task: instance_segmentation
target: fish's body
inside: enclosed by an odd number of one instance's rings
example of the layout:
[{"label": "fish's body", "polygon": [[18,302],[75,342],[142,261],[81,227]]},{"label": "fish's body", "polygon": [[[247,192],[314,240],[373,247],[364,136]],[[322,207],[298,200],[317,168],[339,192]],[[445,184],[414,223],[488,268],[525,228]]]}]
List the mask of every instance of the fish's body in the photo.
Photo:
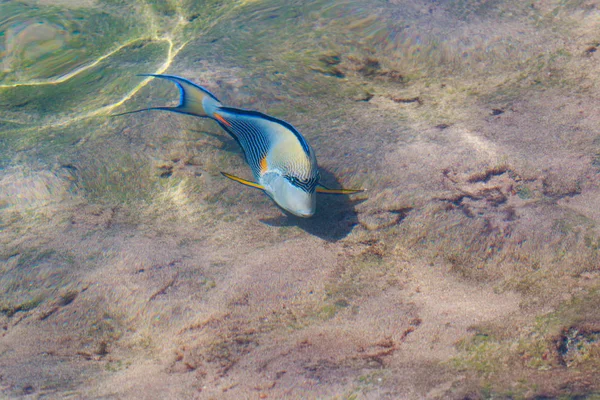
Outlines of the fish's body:
[{"label": "fish's body", "polygon": [[[244,152],[247,162],[252,170],[256,183],[279,205],[285,210],[302,217],[308,217],[314,214],[316,206],[316,197],[315,193],[319,178],[316,158],[312,149],[300,134],[290,125],[274,118],[257,112],[226,108],[221,108],[214,113],[214,117],[221,126],[226,131],[237,140]],[[225,175],[235,180],[231,175]],[[237,182],[245,183],[241,179]]]},{"label": "fish's body", "polygon": [[319,184],[320,178],[315,153],[304,137],[289,123],[259,112],[240,109],[223,106],[217,98],[207,90],[184,78],[168,75],[146,74],[150,76],[170,80],[176,84],[180,92],[180,104],[175,107],[154,107],[133,112],[148,110],[164,110],[213,119],[228,133],[235,139],[242,149],[254,176],[255,182],[251,182],[229,174],[222,173],[227,177],[240,183],[263,190],[267,194],[283,209],[297,216],[310,218],[316,211],[316,192],[335,194],[350,194],[362,191],[349,189],[327,189]]}]

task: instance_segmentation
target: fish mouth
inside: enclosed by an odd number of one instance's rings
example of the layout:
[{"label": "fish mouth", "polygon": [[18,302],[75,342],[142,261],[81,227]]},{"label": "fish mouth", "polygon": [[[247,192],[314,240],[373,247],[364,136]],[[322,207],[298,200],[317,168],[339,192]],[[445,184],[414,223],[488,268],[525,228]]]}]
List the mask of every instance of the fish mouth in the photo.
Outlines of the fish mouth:
[{"label": "fish mouth", "polygon": [[265,191],[282,210],[289,214],[302,218],[307,218],[311,217],[315,214],[316,206],[316,194],[307,192],[301,188],[295,186],[289,182],[282,175],[273,173],[267,173],[263,179],[268,179],[265,183]]},{"label": "fish mouth", "polygon": [[298,217],[305,218],[309,218],[313,216],[314,215],[314,211],[310,210],[286,210],[289,212],[294,215]]}]

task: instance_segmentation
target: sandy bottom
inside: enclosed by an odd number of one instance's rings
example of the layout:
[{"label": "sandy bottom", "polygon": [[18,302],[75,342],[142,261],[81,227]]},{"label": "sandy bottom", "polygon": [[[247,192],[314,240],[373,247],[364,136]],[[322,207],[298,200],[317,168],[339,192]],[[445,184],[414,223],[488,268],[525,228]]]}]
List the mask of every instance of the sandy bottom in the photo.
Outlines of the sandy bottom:
[{"label": "sandy bottom", "polygon": [[[594,2],[533,2],[529,7],[516,2],[393,2],[365,6],[324,2],[292,9],[265,2],[239,3],[213,25],[198,25],[204,20],[190,11],[144,8],[170,35],[169,72],[204,84],[228,105],[252,108],[286,119],[304,133],[315,149],[325,185],[368,188],[357,196],[319,197],[317,216],[306,221],[283,214],[264,194],[224,179],[219,171],[251,176],[237,145],[212,122],[174,114],[152,112],[109,118],[104,113],[168,103],[178,95],[168,83],[153,81],[141,89],[130,75],[131,65],[151,73],[160,62],[150,39],[114,56],[113,64],[90,68],[81,79],[99,90],[96,98],[69,80],[40,86],[0,86],[9,107],[1,115],[0,166],[0,398],[276,399],[281,398],[383,399],[596,398],[600,392],[600,168],[600,94],[596,46],[599,10]],[[75,105],[59,109],[60,100],[81,104],[81,115]],[[118,85],[103,79],[111,73],[119,75]],[[69,1],[51,2],[67,8]]]}]

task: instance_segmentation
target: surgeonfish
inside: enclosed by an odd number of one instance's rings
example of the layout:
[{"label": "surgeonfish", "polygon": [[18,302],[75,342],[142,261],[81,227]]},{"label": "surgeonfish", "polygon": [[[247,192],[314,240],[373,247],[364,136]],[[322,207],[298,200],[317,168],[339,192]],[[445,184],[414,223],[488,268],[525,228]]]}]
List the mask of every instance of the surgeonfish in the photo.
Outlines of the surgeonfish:
[{"label": "surgeonfish", "polygon": [[148,110],[163,110],[213,119],[230,135],[234,138],[241,147],[254,176],[255,181],[249,181],[221,171],[225,177],[245,185],[262,190],[273,199],[275,203],[283,209],[299,217],[310,217],[314,215],[316,207],[316,193],[335,194],[351,194],[364,191],[361,189],[330,189],[320,184],[320,176],[314,151],[303,136],[289,123],[259,112],[225,106],[208,90],[186,79],[177,76],[156,74],[142,74],[148,76],[169,80],[178,87],[180,94],[179,104],[174,107],[154,107],[123,113],[127,114]]}]

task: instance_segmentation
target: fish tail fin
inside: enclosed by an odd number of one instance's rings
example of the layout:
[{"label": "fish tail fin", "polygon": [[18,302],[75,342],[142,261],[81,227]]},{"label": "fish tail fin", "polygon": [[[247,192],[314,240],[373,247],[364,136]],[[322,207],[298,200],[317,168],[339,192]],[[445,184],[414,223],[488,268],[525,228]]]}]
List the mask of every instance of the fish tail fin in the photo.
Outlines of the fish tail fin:
[{"label": "fish tail fin", "polygon": [[208,117],[213,118],[213,114],[221,105],[220,101],[208,90],[186,79],[174,75],[152,74],[140,74],[140,76],[147,76],[169,80],[174,83],[178,87],[180,95],[179,104],[174,107],[152,107],[123,113],[118,115],[130,114],[150,110],[163,110],[203,117]]}]

